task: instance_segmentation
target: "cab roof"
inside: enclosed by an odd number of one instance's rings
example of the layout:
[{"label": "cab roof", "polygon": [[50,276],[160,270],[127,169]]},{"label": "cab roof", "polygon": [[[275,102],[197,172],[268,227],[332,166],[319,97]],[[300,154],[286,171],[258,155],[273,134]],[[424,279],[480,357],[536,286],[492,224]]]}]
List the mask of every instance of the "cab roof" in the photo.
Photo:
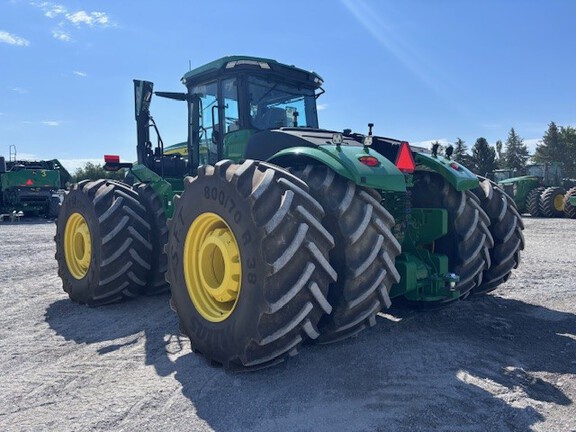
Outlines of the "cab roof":
[{"label": "cab roof", "polygon": [[233,56],[226,56],[189,71],[181,79],[182,83],[188,86],[211,79],[213,79],[230,74],[236,74],[241,71],[250,71],[251,73],[280,75],[289,79],[318,88],[323,84],[322,78],[314,72],[304,70],[291,65],[282,64],[272,59],[257,57],[237,55]]}]

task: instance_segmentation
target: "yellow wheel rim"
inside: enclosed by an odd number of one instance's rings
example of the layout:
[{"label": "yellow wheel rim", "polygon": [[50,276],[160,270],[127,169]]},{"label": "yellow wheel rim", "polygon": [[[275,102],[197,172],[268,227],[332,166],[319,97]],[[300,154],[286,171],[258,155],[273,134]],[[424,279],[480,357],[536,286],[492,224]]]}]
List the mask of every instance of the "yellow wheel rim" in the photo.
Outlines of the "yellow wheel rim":
[{"label": "yellow wheel rim", "polygon": [[553,201],[554,206],[557,211],[563,211],[564,209],[564,196],[561,194],[557,194],[554,198],[554,203]]},{"label": "yellow wheel rim", "polygon": [[87,223],[83,216],[78,213],[74,213],[69,217],[65,227],[64,238],[64,249],[67,266],[70,273],[74,278],[80,280],[87,274],[90,264],[92,252],[91,237],[90,231]]},{"label": "yellow wheel rim", "polygon": [[241,284],[241,274],[240,251],[234,234],[226,222],[216,214],[207,212],[202,214],[194,220],[189,229],[185,240],[183,257],[184,273],[188,294],[198,312],[207,320],[213,322],[220,322],[226,320],[235,309],[239,296]]}]

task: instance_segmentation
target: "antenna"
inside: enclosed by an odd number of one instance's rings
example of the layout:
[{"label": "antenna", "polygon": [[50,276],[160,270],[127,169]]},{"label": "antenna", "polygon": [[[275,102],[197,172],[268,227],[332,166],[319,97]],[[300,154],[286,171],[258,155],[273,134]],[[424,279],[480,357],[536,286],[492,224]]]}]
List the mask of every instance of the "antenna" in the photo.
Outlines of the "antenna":
[{"label": "antenna", "polygon": [[189,58],[189,70],[193,69],[191,67],[191,61]]}]

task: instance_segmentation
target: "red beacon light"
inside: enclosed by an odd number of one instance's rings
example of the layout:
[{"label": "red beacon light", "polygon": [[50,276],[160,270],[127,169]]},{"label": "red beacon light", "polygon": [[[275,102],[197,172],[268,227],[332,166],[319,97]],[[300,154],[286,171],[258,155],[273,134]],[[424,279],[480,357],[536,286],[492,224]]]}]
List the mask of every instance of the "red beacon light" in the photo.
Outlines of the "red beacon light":
[{"label": "red beacon light", "polygon": [[120,163],[120,156],[118,155],[105,155],[104,158],[105,163]]},{"label": "red beacon light", "polygon": [[402,141],[400,145],[400,148],[397,155],[395,164],[397,168],[401,171],[405,173],[413,173],[415,169],[415,163],[413,155],[408,142]]}]

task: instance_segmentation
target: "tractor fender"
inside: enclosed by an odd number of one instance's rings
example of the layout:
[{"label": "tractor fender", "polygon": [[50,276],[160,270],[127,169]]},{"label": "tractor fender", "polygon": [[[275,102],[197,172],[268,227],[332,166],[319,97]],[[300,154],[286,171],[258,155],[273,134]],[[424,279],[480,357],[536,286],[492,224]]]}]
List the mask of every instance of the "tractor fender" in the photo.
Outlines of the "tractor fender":
[{"label": "tractor fender", "polygon": [[416,169],[418,170],[424,168],[438,173],[450,184],[458,191],[470,190],[479,186],[479,181],[476,175],[464,166],[456,161],[440,156],[434,156],[430,154],[417,152],[415,155]]},{"label": "tractor fender", "polygon": [[[338,174],[352,181],[360,186],[388,191],[401,192],[406,191],[406,180],[404,174],[390,161],[383,156],[368,147],[354,146],[322,145],[314,147],[306,147],[302,146],[283,149],[272,156],[266,161],[282,167],[286,167],[309,164],[323,164]],[[363,157],[372,157],[378,161],[373,166],[369,166],[359,161]]]}]

